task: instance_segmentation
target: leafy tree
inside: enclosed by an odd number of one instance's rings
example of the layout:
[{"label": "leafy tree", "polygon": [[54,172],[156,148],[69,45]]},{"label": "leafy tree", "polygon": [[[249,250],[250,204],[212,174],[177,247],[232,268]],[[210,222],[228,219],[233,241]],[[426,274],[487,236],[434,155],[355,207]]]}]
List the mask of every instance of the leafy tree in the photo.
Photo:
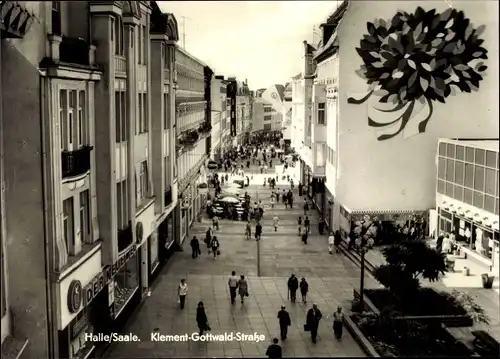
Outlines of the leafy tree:
[{"label": "leafy tree", "polygon": [[444,273],[446,269],[445,254],[439,252],[434,249],[430,248],[426,242],[422,240],[404,240],[399,243],[392,244],[386,247],[382,250],[386,263],[376,268],[374,272],[375,278],[383,285],[400,298],[406,297],[410,297],[420,288],[420,278],[424,278],[430,281],[435,281],[439,279],[439,275]]}]

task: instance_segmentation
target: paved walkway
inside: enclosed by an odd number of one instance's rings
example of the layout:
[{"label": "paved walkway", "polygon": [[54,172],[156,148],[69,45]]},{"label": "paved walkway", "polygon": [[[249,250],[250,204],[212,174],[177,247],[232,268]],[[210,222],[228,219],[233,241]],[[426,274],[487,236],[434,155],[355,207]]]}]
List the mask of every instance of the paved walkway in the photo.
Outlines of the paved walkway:
[{"label": "paved walkway", "polygon": [[[159,277],[155,288],[127,329],[141,338],[141,342],[125,343],[115,346],[110,354],[112,358],[131,357],[245,357],[264,356],[266,348],[273,337],[279,336],[279,325],[276,317],[281,305],[286,305],[292,319],[292,323],[287,341],[282,343],[284,356],[366,356],[346,330],[342,342],[334,340],[332,332],[332,319],[323,319],[320,324],[318,344],[312,344],[309,335],[303,329],[306,313],[312,303],[317,303],[324,316],[331,315],[338,304],[348,308],[353,289],[359,285],[359,269],[343,255],[328,255],[326,236],[320,237],[317,232],[317,215],[310,210],[312,234],[307,245],[302,244],[296,232],[296,218],[303,213],[302,202],[296,193],[297,209],[285,210],[283,204],[276,205],[274,211],[267,207],[264,216],[261,246],[261,276],[257,278],[257,241],[244,239],[245,223],[222,220],[220,230],[217,234],[221,244],[221,257],[215,261],[205,250],[200,258],[192,260],[189,243],[185,243],[185,251],[176,253]],[[195,319],[196,305],[200,299],[204,302],[213,334],[228,332],[256,333],[265,335],[265,342],[180,342],[162,343],[149,341],[151,332],[157,331],[163,334],[178,334],[191,333],[197,330]],[[227,281],[232,270],[248,276],[250,297],[243,304],[230,305]],[[307,305],[290,303],[287,299],[287,279],[292,272],[299,277],[305,276],[310,286],[309,301]],[[176,289],[181,278],[187,279],[189,290],[186,309],[181,312],[176,301]],[[271,191],[267,187],[252,185],[247,189],[253,200],[259,191],[259,197],[267,202]],[[210,224],[209,219],[203,219],[202,223],[195,223],[189,232],[189,238],[196,234],[200,239]],[[272,229],[272,218],[275,213],[281,218],[280,227],[277,233]],[[375,281],[367,277],[367,286],[376,287]]]}]

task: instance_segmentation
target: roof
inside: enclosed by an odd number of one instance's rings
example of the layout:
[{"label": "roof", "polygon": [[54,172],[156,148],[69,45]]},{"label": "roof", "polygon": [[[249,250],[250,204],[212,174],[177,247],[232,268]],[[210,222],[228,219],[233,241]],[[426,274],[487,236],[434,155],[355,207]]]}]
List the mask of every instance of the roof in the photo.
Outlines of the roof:
[{"label": "roof", "polygon": [[308,43],[307,44],[307,51],[308,55],[310,52],[311,54],[315,52],[316,50],[316,48]]},{"label": "roof", "polygon": [[275,84],[275,86],[277,90],[280,97],[280,100],[283,101],[284,99],[284,95],[285,87],[283,85]]},{"label": "roof", "polygon": [[440,138],[439,141],[442,142],[476,148],[497,152],[499,152],[499,140],[497,139],[456,139]]}]

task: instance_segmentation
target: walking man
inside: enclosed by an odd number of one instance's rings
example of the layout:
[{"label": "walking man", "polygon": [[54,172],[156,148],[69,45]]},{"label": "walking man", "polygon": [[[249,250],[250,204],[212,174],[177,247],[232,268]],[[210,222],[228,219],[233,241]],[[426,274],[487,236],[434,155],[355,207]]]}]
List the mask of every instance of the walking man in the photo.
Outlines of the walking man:
[{"label": "walking man", "polygon": [[278,338],[273,338],[272,343],[267,349],[266,351],[266,355],[271,359],[275,359],[282,358],[282,349],[280,345],[278,345],[279,341]]},{"label": "walking man", "polygon": [[190,245],[192,249],[192,258],[194,259],[198,257],[198,255],[201,255],[200,245],[199,241],[196,236],[193,236],[192,241],[191,239]]},{"label": "walking man", "polygon": [[307,215],[306,214],[304,221],[305,231],[308,235],[310,231],[310,221]]},{"label": "walking man", "polygon": [[259,221],[258,223],[257,221],[257,224],[255,230],[255,238],[256,240],[260,240],[261,238],[262,230],[262,226]]},{"label": "walking man", "polygon": [[317,337],[317,333],[319,325],[319,323],[322,317],[322,312],[318,309],[317,304],[313,304],[312,308],[307,312],[306,326],[309,331],[310,331],[311,335],[311,339],[313,343],[316,343]]},{"label": "walking man", "polygon": [[291,319],[289,313],[285,310],[285,306],[281,306],[281,310],[278,313],[277,319],[278,318],[279,319],[280,331],[281,340],[284,341],[285,339],[286,341],[288,328],[291,324]]},{"label": "walking man", "polygon": [[292,302],[293,304],[296,300],[296,292],[299,287],[298,279],[296,278],[295,274],[292,274],[288,281],[288,289],[290,293],[290,299]]},{"label": "walking man", "polygon": [[303,210],[304,208],[304,215],[307,215],[307,211],[309,210],[309,206],[306,198],[304,201]]},{"label": "walking man", "polygon": [[228,281],[228,283],[230,291],[231,304],[234,304],[237,294],[238,283],[239,279],[236,275],[236,271],[232,271],[231,275]]},{"label": "walking man", "polygon": [[342,307],[338,306],[337,310],[333,315],[334,320],[333,323],[333,329],[335,336],[338,341],[341,341],[343,328],[344,316],[342,312]]}]

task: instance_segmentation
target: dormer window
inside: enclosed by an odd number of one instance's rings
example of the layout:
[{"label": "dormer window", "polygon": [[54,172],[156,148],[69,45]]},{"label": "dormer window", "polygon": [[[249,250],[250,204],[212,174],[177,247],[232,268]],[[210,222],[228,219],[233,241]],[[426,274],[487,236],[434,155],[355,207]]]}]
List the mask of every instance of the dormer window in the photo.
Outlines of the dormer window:
[{"label": "dormer window", "polygon": [[52,1],[52,34],[55,35],[61,35],[61,1]]}]

